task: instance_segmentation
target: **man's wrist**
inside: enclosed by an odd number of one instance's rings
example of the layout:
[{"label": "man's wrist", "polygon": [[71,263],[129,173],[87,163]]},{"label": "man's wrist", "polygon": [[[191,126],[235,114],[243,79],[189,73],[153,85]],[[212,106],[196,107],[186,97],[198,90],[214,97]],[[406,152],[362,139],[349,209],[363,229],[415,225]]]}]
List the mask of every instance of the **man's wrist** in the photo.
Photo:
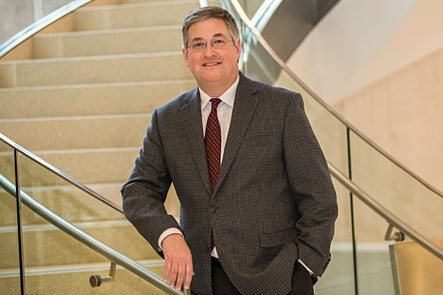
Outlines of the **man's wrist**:
[{"label": "man's wrist", "polygon": [[160,236],[158,240],[158,243],[159,251],[161,251],[163,250],[162,243],[164,239],[168,236],[172,234],[181,234],[179,235],[183,236],[183,233],[177,228],[173,227],[165,230]]}]

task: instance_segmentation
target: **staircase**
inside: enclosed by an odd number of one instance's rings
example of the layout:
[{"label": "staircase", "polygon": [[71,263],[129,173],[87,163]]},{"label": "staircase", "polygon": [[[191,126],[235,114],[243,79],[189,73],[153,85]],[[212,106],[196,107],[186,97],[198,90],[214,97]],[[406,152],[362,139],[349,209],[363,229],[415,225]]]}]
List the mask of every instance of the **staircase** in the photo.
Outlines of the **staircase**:
[{"label": "staircase", "polygon": [[[129,176],[154,109],[195,86],[191,73],[185,66],[181,52],[181,21],[188,11],[200,7],[197,0],[97,0],[53,24],[0,60],[0,132],[75,179],[116,203],[121,204],[120,188]],[[22,206],[27,294],[160,294],[158,290],[125,270],[117,269],[116,282],[94,289],[89,286],[89,276],[96,273],[105,276],[109,271],[108,261],[55,228]],[[21,188],[51,210],[99,240],[160,274],[162,273],[162,261],[121,214],[92,198],[66,182],[48,173],[45,169],[22,157],[19,162]],[[0,288],[2,294],[20,294],[19,284],[15,200],[0,190],[0,262]],[[5,145],[0,145],[0,172],[13,179],[12,169],[12,155]],[[179,205],[173,189],[166,206],[170,212],[178,217]]]}]

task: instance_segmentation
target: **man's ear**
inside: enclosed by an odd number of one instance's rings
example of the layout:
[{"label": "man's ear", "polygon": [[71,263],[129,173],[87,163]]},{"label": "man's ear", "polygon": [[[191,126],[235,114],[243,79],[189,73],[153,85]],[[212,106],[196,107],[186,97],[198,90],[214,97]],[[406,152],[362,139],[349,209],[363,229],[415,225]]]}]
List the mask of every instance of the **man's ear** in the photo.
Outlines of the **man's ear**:
[{"label": "man's ear", "polygon": [[237,63],[240,59],[241,53],[241,43],[239,38],[236,43],[237,55]]},{"label": "man's ear", "polygon": [[186,66],[190,67],[189,66],[189,63],[188,54],[186,50],[187,49],[182,48],[182,52]]}]

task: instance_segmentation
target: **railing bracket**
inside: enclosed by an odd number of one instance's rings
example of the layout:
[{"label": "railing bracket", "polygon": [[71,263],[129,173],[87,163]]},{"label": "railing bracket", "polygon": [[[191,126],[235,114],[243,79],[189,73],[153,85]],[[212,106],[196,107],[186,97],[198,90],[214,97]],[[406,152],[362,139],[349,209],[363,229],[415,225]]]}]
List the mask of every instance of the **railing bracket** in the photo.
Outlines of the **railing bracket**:
[{"label": "railing bracket", "polygon": [[92,275],[89,280],[91,287],[95,288],[96,287],[100,287],[102,283],[110,282],[114,281],[115,277],[116,268],[116,264],[113,262],[111,262],[109,276],[106,276],[102,277],[99,275]]},{"label": "railing bracket", "polygon": [[392,224],[389,224],[385,237],[385,240],[388,241],[395,240],[393,241],[399,242],[404,241],[405,237],[405,235],[402,231],[398,231],[392,234],[392,231],[394,227]]}]

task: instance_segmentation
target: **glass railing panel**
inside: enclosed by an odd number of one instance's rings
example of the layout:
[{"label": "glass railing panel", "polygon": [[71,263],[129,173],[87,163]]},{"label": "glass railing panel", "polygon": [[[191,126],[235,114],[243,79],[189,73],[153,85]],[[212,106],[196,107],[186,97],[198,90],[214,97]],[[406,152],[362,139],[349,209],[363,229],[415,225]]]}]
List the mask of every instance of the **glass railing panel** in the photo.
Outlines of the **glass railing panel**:
[{"label": "glass railing panel", "polygon": [[[17,214],[16,199],[9,195],[0,185],[0,262],[0,287],[1,293],[8,294],[21,294],[20,280],[19,247]],[[15,186],[14,163],[14,150],[0,140],[0,174]]]},{"label": "glass railing panel", "polygon": [[[159,258],[154,251],[126,219],[123,213],[119,212],[91,196],[60,177],[48,171],[47,169],[26,157],[22,155],[19,158],[19,178],[22,184],[22,190],[48,209],[110,247],[134,260],[139,261]],[[82,255],[82,248],[75,247],[76,241],[62,236],[51,239],[45,238],[57,232],[41,224],[42,219],[33,212],[27,209],[23,213],[23,223],[34,230],[28,230],[27,235],[33,237],[27,239],[37,243],[29,245],[24,249],[35,253],[26,255],[42,257],[40,252],[37,256],[35,245],[46,245],[50,249],[63,247],[67,252],[72,251],[74,255],[54,255],[48,252],[46,257],[42,260],[54,265],[59,264],[99,263],[106,261],[92,252],[86,255]],[[116,202],[120,203],[120,184],[97,184],[92,187],[107,197]],[[32,267],[39,264],[27,258],[27,265]],[[37,235],[41,227],[46,234]]]},{"label": "glass railing panel", "polygon": [[0,17],[1,21],[0,30],[0,45],[18,32],[57,9],[73,1],[71,0],[34,0],[20,1],[0,0]]},{"label": "glass railing panel", "polygon": [[[382,205],[387,208],[397,216],[416,230],[429,239],[443,238],[443,220],[442,207],[443,199],[436,193],[431,190],[391,161],[355,134],[351,132],[351,152],[353,181]],[[371,231],[382,232],[386,230],[385,226],[376,227],[374,224]]]},{"label": "glass railing panel", "polygon": [[352,244],[352,233],[351,208],[349,193],[350,192],[337,181],[333,180],[337,194],[337,198],[339,209],[339,214],[335,226],[335,233],[331,248],[331,261],[326,271],[314,287],[315,295],[351,295],[355,294],[354,279],[353,249]]},{"label": "glass railing panel", "polygon": [[[137,261],[158,274],[162,274],[163,262],[146,242],[126,220],[123,214],[111,208],[59,177],[51,173],[45,168],[20,153],[18,157],[19,169],[18,174],[22,190],[28,195],[53,212],[74,225],[78,228],[109,247],[132,259]],[[88,294],[92,291],[89,282],[89,276],[95,274],[107,276],[109,272],[109,260],[68,235],[25,206],[22,206],[23,230],[23,244],[25,260],[26,286],[27,290],[35,290],[47,294]],[[140,278],[121,268],[117,270],[117,279],[112,283],[103,285],[99,290],[105,294],[144,294],[150,290],[154,293],[161,293],[156,288]],[[108,185],[98,186],[100,191],[106,191],[109,195],[118,194],[119,186],[114,188]]]},{"label": "glass railing panel", "polygon": [[[54,173],[25,156],[21,155],[19,158],[19,168],[22,190],[24,191],[47,208],[71,223],[88,222],[93,222],[97,221],[106,222],[125,219],[124,215],[112,208],[107,206]],[[119,205],[121,204],[120,188],[120,184],[98,184],[91,187]],[[33,224],[35,215],[28,216],[28,212],[23,212],[24,216],[24,224]]]},{"label": "glass railing panel", "polygon": [[376,294],[395,295],[394,287],[393,272],[388,245],[394,243],[385,241],[385,230],[388,226],[387,222],[357,198],[354,198],[355,233],[356,239],[358,286],[359,295],[369,295]]}]

